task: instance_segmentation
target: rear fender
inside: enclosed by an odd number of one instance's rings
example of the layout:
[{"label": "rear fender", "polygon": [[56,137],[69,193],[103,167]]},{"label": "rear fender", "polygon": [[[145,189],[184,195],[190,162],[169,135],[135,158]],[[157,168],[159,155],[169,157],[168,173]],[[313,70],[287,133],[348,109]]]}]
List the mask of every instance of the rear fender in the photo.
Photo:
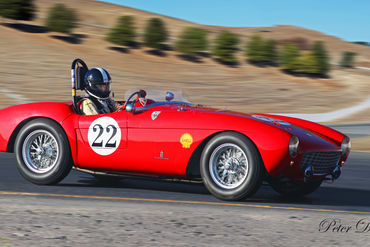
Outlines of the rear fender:
[{"label": "rear fender", "polygon": [[62,125],[63,121],[67,118],[72,115],[76,115],[72,109],[70,105],[63,103],[32,103],[26,104],[13,106],[5,108],[0,110],[0,151],[5,152],[14,152],[13,148],[15,139],[20,129],[26,124],[30,121],[36,118],[48,118]]}]

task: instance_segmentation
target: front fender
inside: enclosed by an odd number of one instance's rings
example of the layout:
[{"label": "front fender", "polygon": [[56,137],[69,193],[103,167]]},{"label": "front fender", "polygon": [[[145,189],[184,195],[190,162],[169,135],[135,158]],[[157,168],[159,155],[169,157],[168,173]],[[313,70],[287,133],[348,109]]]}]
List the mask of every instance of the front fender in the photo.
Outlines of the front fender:
[{"label": "front fender", "polygon": [[310,131],[314,132],[319,135],[324,136],[331,139],[336,142],[336,144],[340,146],[342,142],[345,135],[333,129],[323,125],[309,121],[301,119],[290,117],[278,115],[266,114],[258,114],[265,116],[270,117],[288,122],[301,127]]}]

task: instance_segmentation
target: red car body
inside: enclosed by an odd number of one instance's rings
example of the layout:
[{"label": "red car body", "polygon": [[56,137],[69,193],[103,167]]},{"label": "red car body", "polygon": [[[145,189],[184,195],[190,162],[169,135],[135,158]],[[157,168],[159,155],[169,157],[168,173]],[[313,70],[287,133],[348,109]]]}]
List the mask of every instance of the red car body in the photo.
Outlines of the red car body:
[{"label": "red car body", "polygon": [[[341,144],[346,135],[325,126],[299,119],[281,116],[264,114],[246,114],[182,104],[160,104],[132,113],[124,111],[106,114],[88,116],[76,114],[71,103],[31,103],[13,106],[0,110],[0,152],[14,152],[14,143],[19,130],[32,119],[41,118],[51,119],[61,126],[68,138],[74,166],[83,169],[116,173],[137,174],[156,176],[166,176],[188,178],[199,177],[199,157],[205,144],[212,137],[219,133],[227,131],[236,132],[246,136],[254,143],[262,159],[265,169],[270,177],[284,176],[296,180],[304,180],[304,170],[299,167],[304,154],[310,151],[341,152]],[[88,137],[88,132],[92,122],[101,117],[109,117],[114,119],[118,124],[121,131],[121,140],[117,149],[111,155],[100,155],[94,151],[89,144]],[[299,137],[300,145],[296,157],[291,156],[288,149],[290,140],[293,135]],[[348,156],[348,152],[341,155],[338,164],[342,165]],[[152,117],[153,112],[160,112],[154,120]],[[188,134],[190,138],[181,140],[184,134]],[[316,174],[323,177],[331,174]],[[257,116],[269,117],[264,119]]]},{"label": "red car body", "polygon": [[[124,174],[193,179],[202,179],[208,190],[217,197],[224,200],[239,200],[250,196],[258,190],[263,180],[267,180],[276,191],[282,194],[292,196],[304,195],[312,192],[319,187],[324,179],[337,179],[340,175],[342,166],[350,153],[350,141],[348,137],[328,127],[298,119],[266,114],[246,114],[191,105],[178,93],[174,102],[175,94],[171,92],[166,93],[163,101],[163,97],[154,100],[155,92],[146,100],[147,93],[143,90],[134,91],[116,112],[96,115],[83,115],[79,107],[81,96],[76,95],[77,90],[84,90],[89,93],[91,83],[86,79],[88,68],[85,62],[76,58],[71,65],[72,103],[33,103],[14,106],[0,110],[0,151],[16,153],[18,171],[28,180],[37,184],[53,184],[62,180],[73,167],[97,176],[103,174]],[[136,95],[138,100],[133,100]]]}]

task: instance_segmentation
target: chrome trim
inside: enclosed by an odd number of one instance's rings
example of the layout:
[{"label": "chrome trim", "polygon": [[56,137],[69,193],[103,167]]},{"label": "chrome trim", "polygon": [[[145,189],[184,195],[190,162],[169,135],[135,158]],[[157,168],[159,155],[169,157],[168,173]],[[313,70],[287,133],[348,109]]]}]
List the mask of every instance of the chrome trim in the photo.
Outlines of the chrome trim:
[{"label": "chrome trim", "polygon": [[248,158],[243,150],[238,146],[234,144],[230,143],[224,143],[216,148],[212,153],[210,157],[209,164],[209,170],[212,180],[219,186],[224,189],[233,189],[241,185],[245,180],[248,174],[249,168]]},{"label": "chrome trim", "polygon": [[49,172],[50,170],[54,168],[59,158],[59,147],[57,142],[54,136],[49,132],[45,130],[35,130],[29,134],[25,139],[22,146],[22,157],[24,162],[29,170],[36,173],[41,174]]}]

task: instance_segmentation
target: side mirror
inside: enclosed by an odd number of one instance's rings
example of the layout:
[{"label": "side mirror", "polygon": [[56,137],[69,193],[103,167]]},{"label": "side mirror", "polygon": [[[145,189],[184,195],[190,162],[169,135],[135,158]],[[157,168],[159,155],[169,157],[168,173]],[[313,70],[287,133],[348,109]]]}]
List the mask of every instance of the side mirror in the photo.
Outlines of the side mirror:
[{"label": "side mirror", "polygon": [[166,101],[170,101],[173,100],[174,96],[175,95],[171,92],[166,92],[166,99],[165,97]]},{"label": "side mirror", "polygon": [[133,113],[135,111],[135,107],[133,103],[128,103],[125,108],[127,112],[129,112]]}]

